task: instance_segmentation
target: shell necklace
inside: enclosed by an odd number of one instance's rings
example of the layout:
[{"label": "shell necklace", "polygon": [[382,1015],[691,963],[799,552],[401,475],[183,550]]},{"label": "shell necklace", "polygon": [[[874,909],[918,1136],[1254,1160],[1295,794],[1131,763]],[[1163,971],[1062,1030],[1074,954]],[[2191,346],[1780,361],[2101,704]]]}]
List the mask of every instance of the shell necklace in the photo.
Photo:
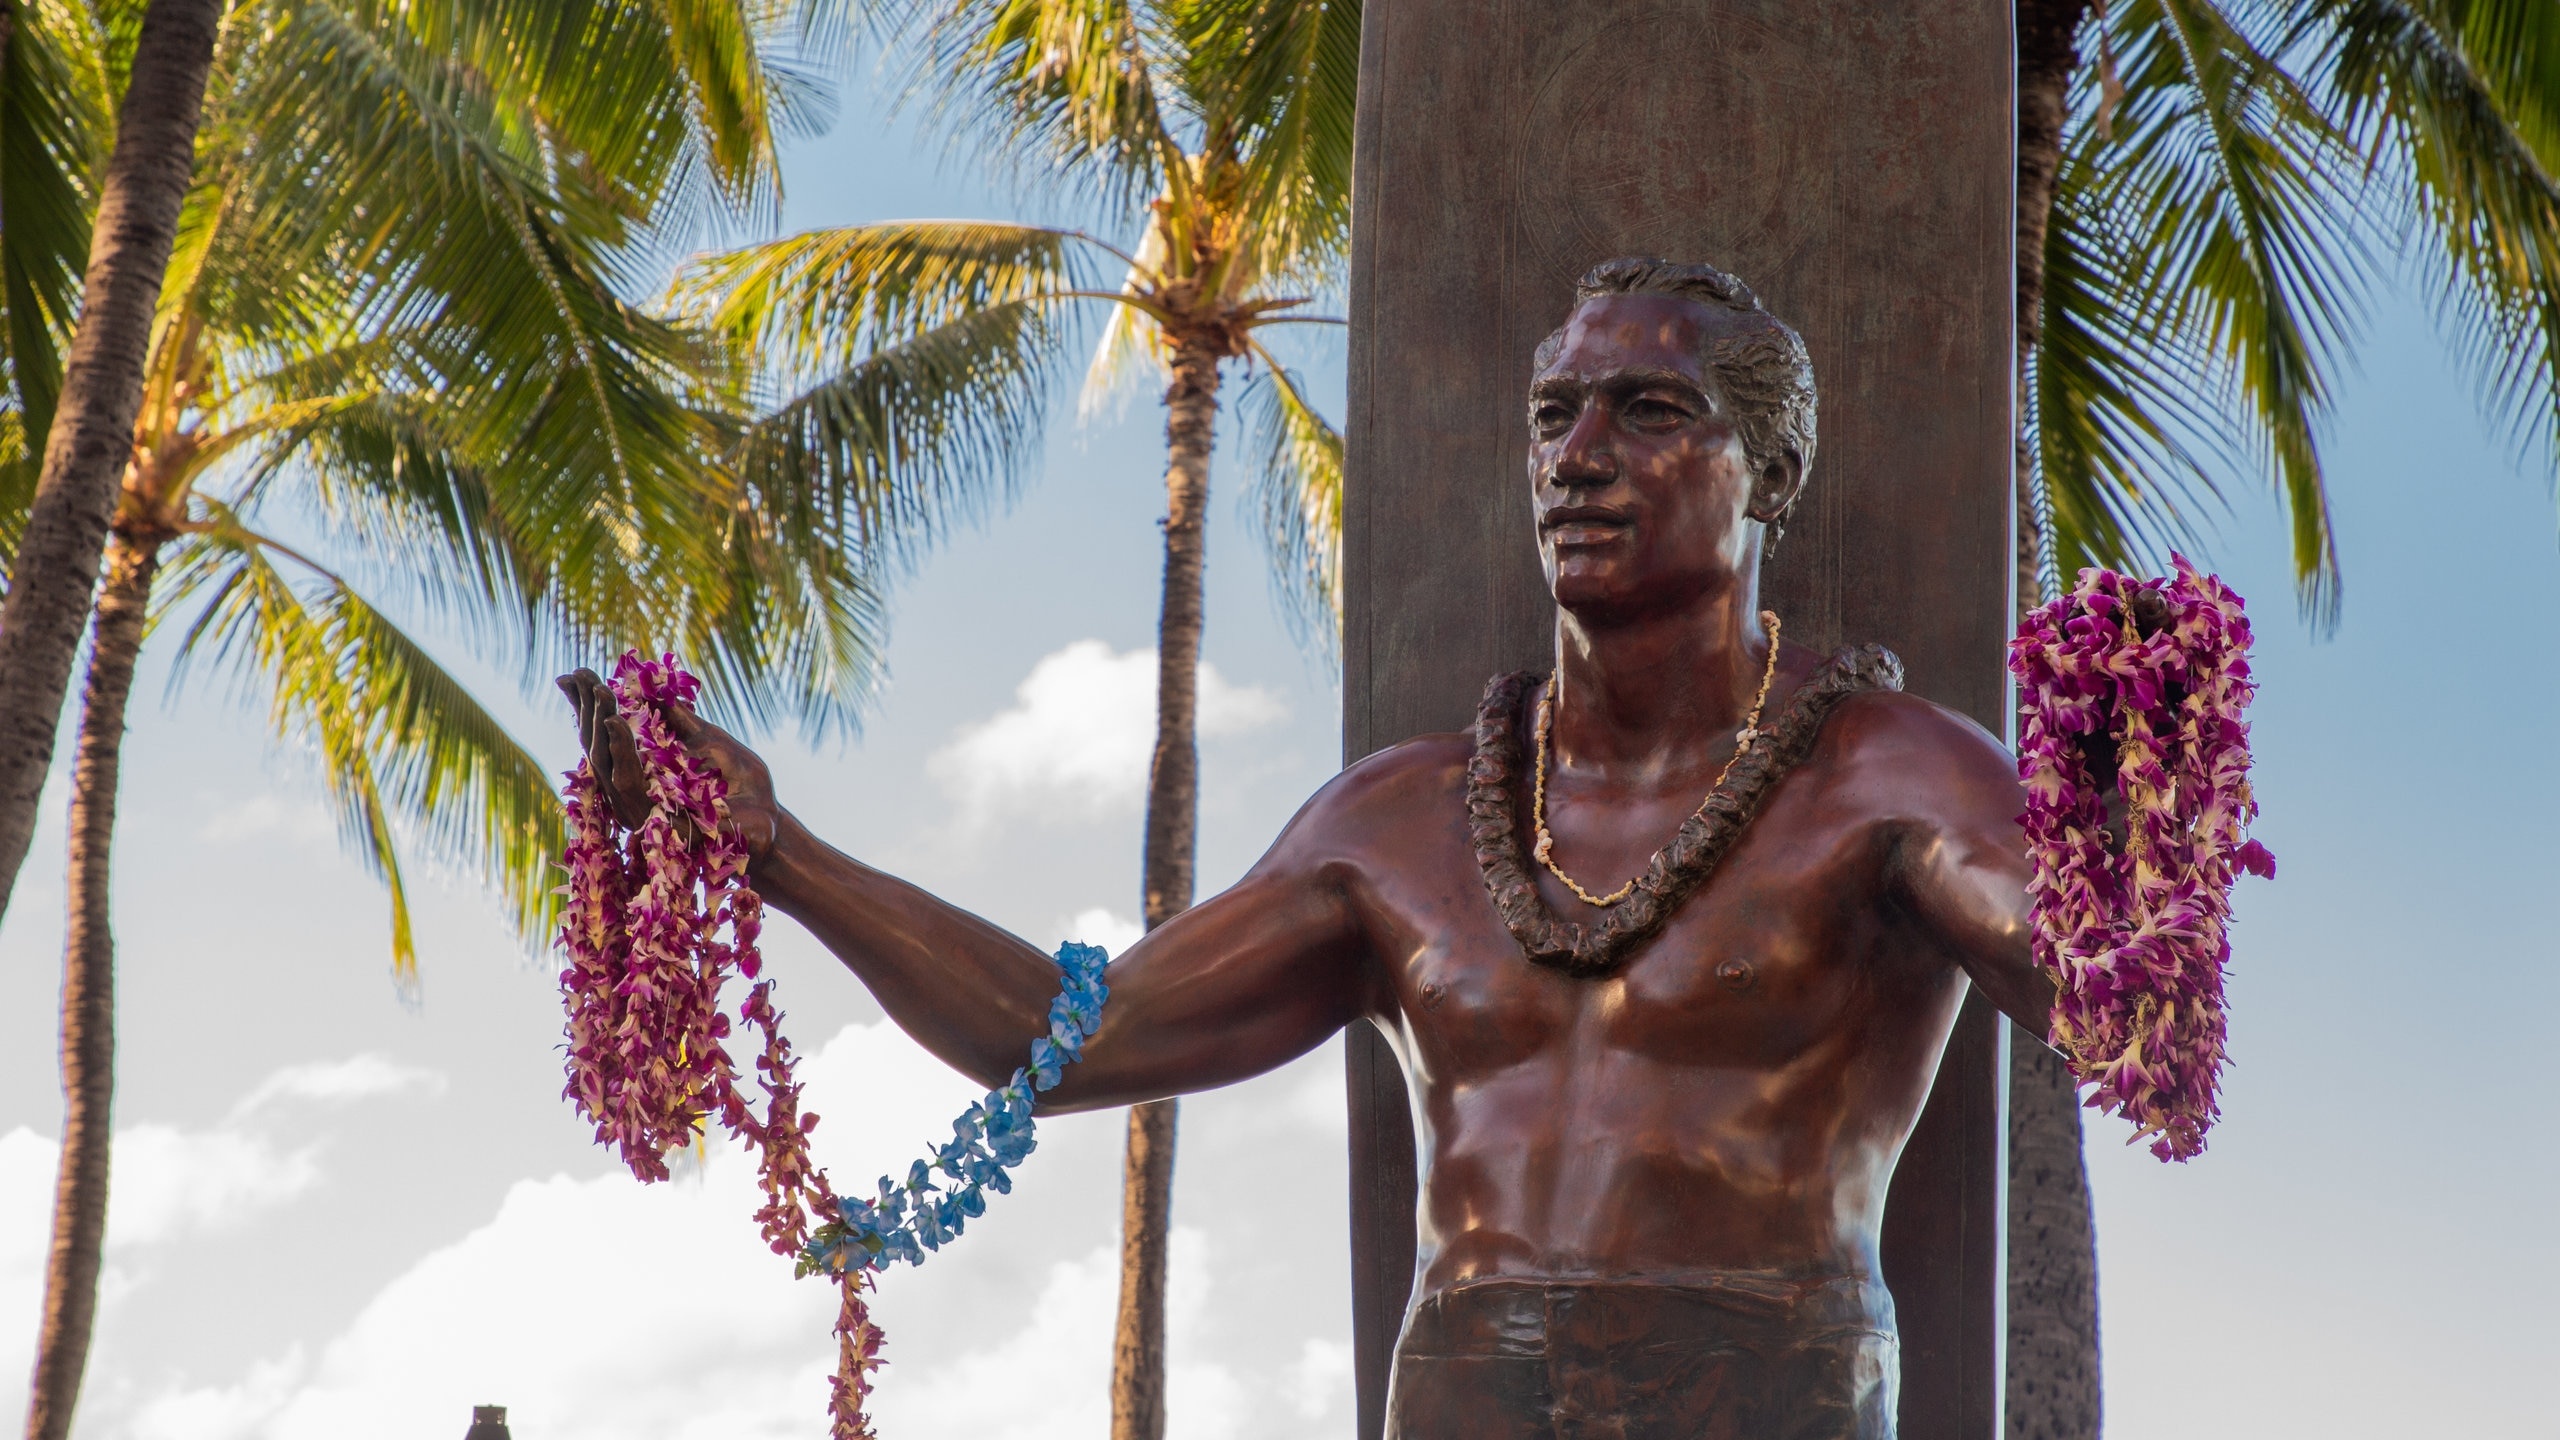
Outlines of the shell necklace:
[{"label": "shell necklace", "polygon": [[[1546,789],[1556,693],[1561,683],[1560,673],[1541,701],[1536,729],[1536,758],[1533,815],[1535,860],[1586,904],[1598,908],[1613,908],[1628,899],[1662,856],[1658,849],[1643,872],[1606,896],[1596,896],[1560,868],[1553,859],[1554,840],[1546,821]],[[1761,682],[1746,719],[1737,736],[1736,749],[1691,817],[1702,814],[1711,798],[1760,735],[1759,727],[1778,663],[1781,620],[1774,611],[1763,610],[1759,616],[1768,632],[1768,653]]]}]

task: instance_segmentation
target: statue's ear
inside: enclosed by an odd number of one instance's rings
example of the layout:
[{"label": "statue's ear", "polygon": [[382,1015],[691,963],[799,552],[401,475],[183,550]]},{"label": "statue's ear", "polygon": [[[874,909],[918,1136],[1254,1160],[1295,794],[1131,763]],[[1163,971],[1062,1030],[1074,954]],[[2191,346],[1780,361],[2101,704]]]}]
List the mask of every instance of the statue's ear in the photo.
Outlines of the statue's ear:
[{"label": "statue's ear", "polygon": [[1761,467],[1755,479],[1745,513],[1750,518],[1765,524],[1780,520],[1788,513],[1804,483],[1805,467],[1802,457],[1791,447],[1787,447]]}]

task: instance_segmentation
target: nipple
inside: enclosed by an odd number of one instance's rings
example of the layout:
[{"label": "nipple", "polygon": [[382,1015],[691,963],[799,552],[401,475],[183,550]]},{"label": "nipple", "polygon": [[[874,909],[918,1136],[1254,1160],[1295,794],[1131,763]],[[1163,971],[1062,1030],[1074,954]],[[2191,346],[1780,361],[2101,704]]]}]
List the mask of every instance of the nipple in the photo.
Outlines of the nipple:
[{"label": "nipple", "polygon": [[1720,983],[1728,990],[1738,992],[1748,990],[1756,981],[1756,972],[1748,962],[1739,958],[1728,958],[1716,967],[1715,974]]}]

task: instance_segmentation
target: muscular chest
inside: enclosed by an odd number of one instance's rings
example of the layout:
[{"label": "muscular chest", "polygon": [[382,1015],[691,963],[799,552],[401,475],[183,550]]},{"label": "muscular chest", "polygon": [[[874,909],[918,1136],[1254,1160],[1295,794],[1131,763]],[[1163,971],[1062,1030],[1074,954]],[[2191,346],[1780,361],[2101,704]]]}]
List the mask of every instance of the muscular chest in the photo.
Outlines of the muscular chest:
[{"label": "muscular chest", "polygon": [[[1391,979],[1414,1063],[1441,1079],[1457,1083],[1562,1050],[1591,1046],[1685,1066],[1777,1067],[1838,1026],[1860,1000],[1876,945],[1878,856],[1862,831],[1801,797],[1778,796],[1703,886],[1617,970],[1597,980],[1571,977],[1528,961],[1487,898],[1473,856],[1460,842],[1429,888],[1408,897],[1408,938]],[[1685,812],[1670,808],[1665,816],[1627,815],[1626,833],[1607,844],[1575,843],[1576,834],[1559,827],[1559,856],[1588,855],[1594,873],[1575,877],[1599,893],[1633,873]],[[1570,919],[1599,915],[1549,877],[1541,890],[1560,916]]]}]

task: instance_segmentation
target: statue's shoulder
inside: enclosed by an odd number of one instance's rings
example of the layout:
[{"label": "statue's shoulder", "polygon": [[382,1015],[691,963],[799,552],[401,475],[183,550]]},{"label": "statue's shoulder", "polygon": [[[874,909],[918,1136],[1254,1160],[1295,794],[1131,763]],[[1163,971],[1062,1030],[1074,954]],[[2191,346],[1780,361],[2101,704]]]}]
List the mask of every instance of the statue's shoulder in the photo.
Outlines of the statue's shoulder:
[{"label": "statue's shoulder", "polygon": [[1345,805],[1393,805],[1464,787],[1466,770],[1475,745],[1469,732],[1437,732],[1416,736],[1381,749],[1345,767],[1320,793],[1335,796]]},{"label": "statue's shoulder", "polygon": [[1525,759],[1524,698],[1544,677],[1541,672],[1519,671],[1495,675],[1486,684],[1473,725],[1465,731],[1427,733],[1381,749],[1346,769],[1336,782],[1351,797],[1393,804],[1466,788],[1471,770],[1483,771],[1497,783],[1513,779]]},{"label": "statue's shoulder", "polygon": [[1817,753],[1828,768],[1884,781],[1897,790],[1958,777],[1973,781],[2001,775],[2015,782],[2015,761],[2001,740],[1965,713],[1905,690],[1869,689],[1846,697],[1828,722]]},{"label": "statue's shoulder", "polygon": [[1301,812],[1329,831],[1368,837],[1388,836],[1398,846],[1443,830],[1462,837],[1472,776],[1502,783],[1515,779],[1523,761],[1520,733],[1522,697],[1542,676],[1526,671],[1497,675],[1488,682],[1474,725],[1464,731],[1425,733],[1385,747],[1349,765]]},{"label": "statue's shoulder", "polygon": [[1463,822],[1465,775],[1471,745],[1463,732],[1420,735],[1384,748],[1346,766],[1309,798],[1274,845],[1273,858],[1287,865],[1318,868],[1344,862],[1359,868],[1376,863],[1384,856],[1408,853],[1417,833]]}]

